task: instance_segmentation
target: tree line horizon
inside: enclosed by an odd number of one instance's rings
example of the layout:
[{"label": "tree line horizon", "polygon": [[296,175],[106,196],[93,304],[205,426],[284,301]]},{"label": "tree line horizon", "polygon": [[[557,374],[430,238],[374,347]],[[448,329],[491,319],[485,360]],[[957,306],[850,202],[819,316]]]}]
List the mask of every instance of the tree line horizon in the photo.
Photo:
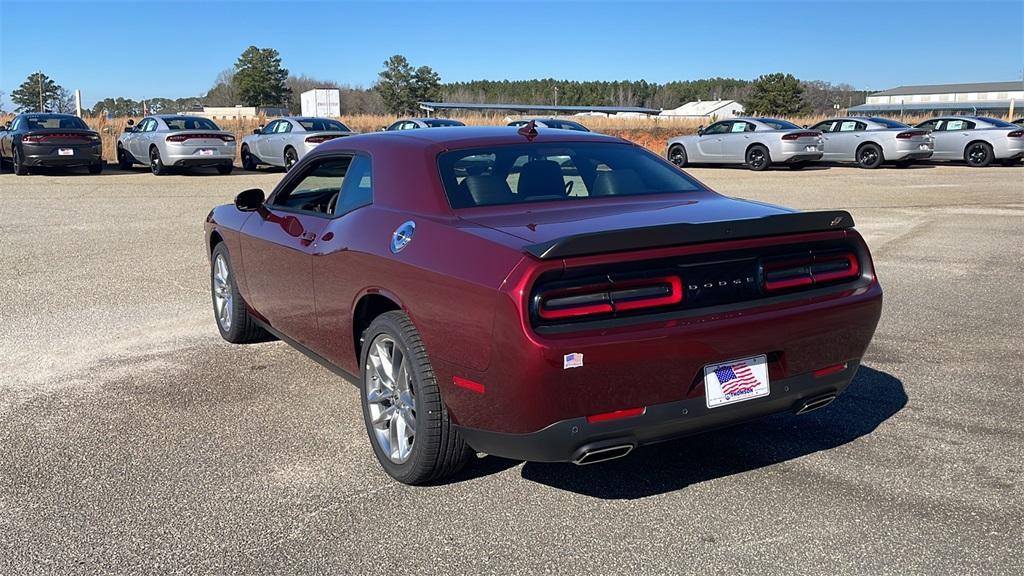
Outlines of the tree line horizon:
[{"label": "tree line horizon", "polygon": [[[476,80],[445,83],[429,65],[414,67],[403,55],[395,55],[385,61],[374,85],[367,88],[289,73],[275,49],[250,46],[239,57],[233,67],[221,72],[206,94],[181,98],[150,98],[139,100],[122,97],[106,97],[84,112],[98,116],[121,117],[192,110],[206,106],[251,106],[285,108],[292,114],[300,113],[299,94],[317,88],[339,89],[341,96],[341,114],[346,115],[370,114],[419,115],[418,101],[445,101],[484,104],[509,103],[547,105],[643,107],[657,109],[672,109],[688,102],[703,100],[734,100],[743,104],[748,113],[767,115],[788,115],[829,112],[865,102],[867,92],[845,84],[814,80],[802,80],[783,72],[768,73],[751,80],[721,77],[656,83],[643,80],[569,80],[549,78],[521,80]],[[10,96],[18,111],[38,111],[42,101],[44,111],[75,112],[72,93],[41,72],[32,73]]]}]

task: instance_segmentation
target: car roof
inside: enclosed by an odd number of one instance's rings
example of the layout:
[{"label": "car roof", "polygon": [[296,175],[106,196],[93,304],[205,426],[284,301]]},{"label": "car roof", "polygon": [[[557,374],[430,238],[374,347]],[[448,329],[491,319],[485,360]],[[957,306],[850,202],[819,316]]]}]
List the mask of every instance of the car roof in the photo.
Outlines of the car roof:
[{"label": "car roof", "polygon": [[400,141],[405,144],[415,146],[417,142],[421,147],[440,146],[446,149],[493,145],[559,142],[597,142],[620,143],[627,142],[620,138],[596,133],[569,131],[538,127],[536,136],[531,140],[520,134],[518,127],[498,126],[465,126],[463,127],[441,127],[428,130],[381,132],[356,135],[340,140],[333,140],[319,146],[316,150],[348,149],[365,143],[377,147]]},{"label": "car roof", "polygon": [[77,116],[73,114],[66,113],[44,112],[29,112],[18,114],[18,116],[22,116],[29,117],[36,116],[59,117],[73,117],[77,118]]}]

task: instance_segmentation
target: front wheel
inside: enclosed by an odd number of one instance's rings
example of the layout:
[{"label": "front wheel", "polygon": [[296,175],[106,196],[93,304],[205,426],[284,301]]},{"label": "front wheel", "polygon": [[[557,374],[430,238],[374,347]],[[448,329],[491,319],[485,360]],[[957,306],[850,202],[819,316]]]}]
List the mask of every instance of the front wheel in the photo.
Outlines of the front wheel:
[{"label": "front wheel", "polygon": [[991,145],[985,142],[973,142],[966,147],[964,154],[964,160],[969,166],[976,167],[986,167],[993,161],[993,151]]},{"label": "front wheel", "polygon": [[243,170],[250,171],[256,171],[258,166],[255,156],[253,156],[247,146],[243,146],[241,150],[241,158]]},{"label": "front wheel", "polygon": [[293,148],[287,148],[284,153],[284,166],[286,171],[289,171],[298,160],[298,156],[296,152]]},{"label": "front wheel", "polygon": [[748,168],[753,171],[763,171],[770,167],[771,163],[770,156],[768,149],[761,145],[755,145],[748,149],[745,157],[745,161]]},{"label": "front wheel", "polygon": [[686,166],[688,161],[685,149],[682,145],[677,144],[670,147],[668,154],[668,158],[671,163],[681,168]]},{"label": "front wheel", "polygon": [[129,155],[120,145],[117,149],[117,158],[118,168],[123,171],[129,171],[133,166],[133,162]]},{"label": "front wheel", "polygon": [[233,343],[243,343],[254,342],[268,339],[268,334],[252,318],[238,290],[229,254],[224,243],[219,243],[214,249],[211,255],[211,290],[213,309],[219,332],[224,340]]},{"label": "front wheel", "polygon": [[441,397],[439,389],[428,355],[417,331],[410,318],[401,311],[391,311],[378,316],[363,335],[361,398],[365,425],[373,451],[384,470],[397,481],[414,485],[449,476],[457,472],[468,460],[472,453],[453,426]]},{"label": "front wheel", "polygon": [[860,147],[857,152],[857,163],[861,168],[872,169],[879,167],[884,160],[882,150],[877,144],[869,143]]}]

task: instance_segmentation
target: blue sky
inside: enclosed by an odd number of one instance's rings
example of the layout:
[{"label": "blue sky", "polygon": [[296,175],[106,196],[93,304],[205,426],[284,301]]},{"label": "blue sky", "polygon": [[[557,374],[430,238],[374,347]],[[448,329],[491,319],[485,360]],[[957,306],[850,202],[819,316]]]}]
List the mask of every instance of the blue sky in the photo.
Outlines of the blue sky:
[{"label": "blue sky", "polygon": [[231,67],[247,45],[278,48],[289,71],[348,84],[370,86],[388,56],[401,52],[415,65],[430,65],[444,80],[556,78],[583,80],[643,79],[654,82],[721,76],[747,79],[778,70],[803,78],[849,83],[859,88],[877,90],[905,84],[1012,80],[1024,72],[1024,2],[893,1],[880,3],[839,1],[622,3],[612,2],[289,2],[210,0],[204,2],[0,0],[0,89],[8,95],[33,71],[40,69],[68,89],[81,88],[86,106],[105,97],[181,97],[205,93],[219,72]]}]

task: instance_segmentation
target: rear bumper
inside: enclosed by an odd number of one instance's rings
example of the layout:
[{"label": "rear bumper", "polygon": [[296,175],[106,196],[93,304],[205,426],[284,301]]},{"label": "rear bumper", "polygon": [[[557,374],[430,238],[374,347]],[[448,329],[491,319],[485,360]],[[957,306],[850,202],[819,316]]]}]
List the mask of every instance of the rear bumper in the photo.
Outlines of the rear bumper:
[{"label": "rear bumper", "polygon": [[890,159],[894,161],[909,160],[925,160],[931,158],[933,154],[933,150],[928,150],[926,151],[918,151],[906,153],[900,156],[895,157]]},{"label": "rear bumper", "polygon": [[798,153],[786,156],[778,160],[781,163],[788,164],[802,162],[808,162],[820,160],[823,156],[823,152],[808,153],[804,152],[805,153]]},{"label": "rear bumper", "polygon": [[185,158],[173,161],[173,164],[168,163],[176,167],[208,167],[232,164],[233,162],[233,158],[223,157],[203,157],[201,158]]},{"label": "rear bumper", "polygon": [[[46,145],[42,146],[22,145],[22,161],[25,166],[47,166],[60,167],[83,166],[102,162],[102,155],[100,146],[64,146]],[[59,149],[72,149],[73,155],[59,155]]]},{"label": "rear bumper", "polygon": [[693,398],[649,406],[642,415],[610,421],[591,423],[584,417],[561,420],[535,432],[520,434],[503,433],[458,426],[460,434],[475,451],[517,460],[544,462],[578,461],[587,452],[622,446],[636,447],[712,430],[783,412],[794,412],[810,400],[839,395],[849,386],[859,366],[859,361],[850,361],[844,370],[819,378],[810,373],[770,382],[770,394],[764,397],[715,408],[707,409],[704,397]]}]

